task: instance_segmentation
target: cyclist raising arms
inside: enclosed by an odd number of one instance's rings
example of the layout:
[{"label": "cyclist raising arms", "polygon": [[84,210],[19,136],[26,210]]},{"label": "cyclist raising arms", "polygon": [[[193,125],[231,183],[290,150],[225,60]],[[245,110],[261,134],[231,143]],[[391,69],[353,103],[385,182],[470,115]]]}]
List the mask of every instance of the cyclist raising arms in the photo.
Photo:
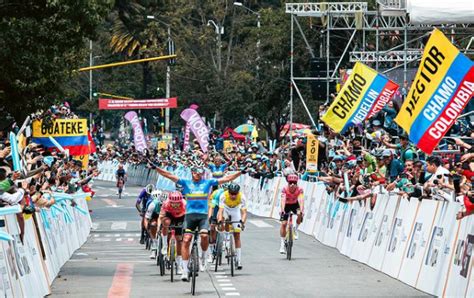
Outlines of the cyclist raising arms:
[{"label": "cyclist raising arms", "polygon": [[281,225],[280,232],[281,240],[280,253],[285,254],[285,237],[286,233],[287,221],[289,217],[289,213],[292,212],[297,215],[297,219],[294,234],[296,239],[298,239],[297,228],[298,230],[298,225],[302,222],[303,218],[304,204],[304,196],[303,189],[297,186],[298,176],[294,174],[289,174],[286,179],[288,183],[288,186],[284,187],[281,194],[281,210],[280,217]]},{"label": "cyclist raising arms", "polygon": [[[165,256],[167,253],[168,241],[168,233],[169,235],[168,227],[171,225],[175,226],[182,225],[184,221],[185,214],[186,208],[186,202],[183,197],[180,191],[176,191],[170,193],[167,200],[163,204],[159,216],[159,221],[162,225],[163,247],[161,253]],[[177,243],[176,252],[177,253],[176,262],[178,266],[177,274],[181,274],[182,257],[181,256],[182,232],[182,228],[176,228],[175,230]]]},{"label": "cyclist raising arms", "polygon": [[151,196],[154,189],[154,187],[152,184],[148,184],[140,193],[136,201],[136,208],[138,211],[141,218],[141,233],[140,244],[144,244],[146,228],[145,230],[144,220],[144,216],[147,209],[148,201],[152,200],[152,196]]},{"label": "cyclist raising arms", "polygon": [[234,228],[234,235],[236,252],[237,266],[238,270],[242,269],[241,256],[241,240],[240,238],[241,226],[244,226],[247,218],[246,199],[244,195],[240,190],[240,185],[232,183],[228,187],[228,189],[222,193],[220,197],[219,206],[218,221],[221,222],[225,219],[230,218],[232,222],[240,220],[241,224],[235,223],[232,224]]},{"label": "cyclist raising arms", "polygon": [[156,250],[157,246],[157,231],[159,223],[158,220],[159,216],[162,206],[162,190],[154,190],[151,195],[151,199],[148,200],[146,206],[143,210],[145,210],[144,220],[144,224],[143,224],[145,231],[149,231],[151,239],[152,239],[151,252],[150,258],[153,259],[155,256],[154,250]]},{"label": "cyclist raising arms", "polygon": [[189,272],[188,265],[193,231],[198,228],[201,236],[202,262],[201,270],[204,271],[207,267],[207,253],[209,242],[208,235],[209,231],[208,210],[208,196],[212,187],[216,185],[232,181],[241,175],[241,172],[237,172],[219,179],[203,179],[204,170],[202,168],[194,167],[191,169],[192,175],[192,180],[182,179],[171,173],[157,167],[156,170],[162,176],[180,184],[184,187],[183,194],[187,200],[184,226],[185,230],[184,243],[182,248],[183,266],[183,273],[181,279],[184,281],[189,281]]}]

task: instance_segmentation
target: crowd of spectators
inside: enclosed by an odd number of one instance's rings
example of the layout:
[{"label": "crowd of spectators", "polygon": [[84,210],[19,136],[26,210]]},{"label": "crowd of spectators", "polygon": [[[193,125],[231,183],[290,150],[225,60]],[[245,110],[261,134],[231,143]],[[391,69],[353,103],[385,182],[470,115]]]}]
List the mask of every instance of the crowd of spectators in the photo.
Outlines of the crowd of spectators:
[{"label": "crowd of spectators", "polygon": [[[20,236],[23,240],[24,226],[24,219],[23,214],[33,214],[41,208],[48,208],[56,203],[52,192],[74,193],[82,189],[85,192],[92,192],[88,184],[93,177],[98,175],[97,168],[92,160],[88,169],[84,171],[82,162],[73,158],[66,153],[55,150],[48,150],[42,145],[32,142],[30,136],[22,135],[24,139],[19,142],[19,150],[22,166],[22,171],[13,171],[12,148],[9,137],[10,132],[19,133],[20,127],[16,122],[0,131],[0,207],[20,205],[24,212],[17,214],[21,232]],[[40,119],[46,124],[54,119],[72,119],[77,117],[70,109],[67,103],[57,106],[53,106],[47,110],[30,115],[29,120]],[[76,203],[71,201],[72,206]]]},{"label": "crowd of spectators", "polygon": [[472,184],[474,173],[474,153],[473,148],[474,130],[470,123],[464,121],[457,123],[431,156],[426,155],[415,147],[393,121],[393,105],[389,105],[379,116],[362,126],[355,126],[343,134],[335,134],[328,126],[321,125],[321,130],[311,130],[319,141],[318,160],[318,172],[312,173],[306,171],[306,146],[307,138],[306,134],[287,136],[274,151],[268,150],[268,145],[261,140],[232,141],[232,146],[225,151],[216,133],[211,135],[208,151],[204,153],[197,142],[192,143],[190,151],[184,151],[175,144],[174,149],[156,149],[146,150],[143,154],[135,151],[133,145],[116,144],[101,148],[100,159],[115,159],[133,164],[143,163],[150,167],[154,164],[170,170],[181,164],[187,166],[199,165],[205,167],[225,164],[228,171],[242,170],[255,178],[271,179],[276,176],[285,176],[291,173],[298,173],[303,180],[320,181],[325,183],[329,192],[334,192],[342,202],[372,198],[371,203],[375,203],[374,189],[381,188],[409,199],[436,199],[463,202],[466,208],[458,214],[458,219],[474,212]]}]

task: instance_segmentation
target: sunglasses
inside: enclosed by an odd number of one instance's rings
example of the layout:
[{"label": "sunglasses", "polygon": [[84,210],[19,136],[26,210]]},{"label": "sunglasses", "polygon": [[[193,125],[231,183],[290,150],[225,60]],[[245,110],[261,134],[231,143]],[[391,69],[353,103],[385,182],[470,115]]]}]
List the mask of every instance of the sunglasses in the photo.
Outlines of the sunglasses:
[{"label": "sunglasses", "polygon": [[287,184],[292,185],[297,185],[297,182],[290,182]]},{"label": "sunglasses", "polygon": [[239,193],[235,193],[229,192],[230,195],[234,196],[238,194]]}]

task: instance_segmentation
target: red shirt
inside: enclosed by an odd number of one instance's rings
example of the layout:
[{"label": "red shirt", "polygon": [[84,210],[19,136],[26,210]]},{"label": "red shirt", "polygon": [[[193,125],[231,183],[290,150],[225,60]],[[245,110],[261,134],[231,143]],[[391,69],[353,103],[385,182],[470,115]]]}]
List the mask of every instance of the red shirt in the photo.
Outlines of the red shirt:
[{"label": "red shirt", "polygon": [[168,213],[174,218],[178,218],[184,216],[186,212],[186,208],[185,207],[186,205],[184,200],[181,200],[181,201],[177,203],[171,202],[168,198],[163,204],[161,208],[164,212]]}]

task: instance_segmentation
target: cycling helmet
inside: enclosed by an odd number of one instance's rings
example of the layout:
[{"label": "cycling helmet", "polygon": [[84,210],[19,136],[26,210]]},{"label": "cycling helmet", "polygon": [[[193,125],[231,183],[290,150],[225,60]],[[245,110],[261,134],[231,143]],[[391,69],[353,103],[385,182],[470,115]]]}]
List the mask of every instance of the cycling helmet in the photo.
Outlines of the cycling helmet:
[{"label": "cycling helmet", "polygon": [[156,190],[152,192],[151,195],[153,199],[163,200],[162,199],[162,191],[160,190]]},{"label": "cycling helmet", "polygon": [[297,175],[293,174],[289,174],[291,175],[288,175],[286,179],[288,183],[293,182],[298,182],[299,179]]},{"label": "cycling helmet", "polygon": [[232,183],[230,185],[229,183],[228,189],[229,193],[236,194],[239,192],[240,188],[240,186],[238,184]]},{"label": "cycling helmet", "polygon": [[230,183],[225,183],[221,185],[222,188],[227,189],[228,189],[228,187]]},{"label": "cycling helmet", "polygon": [[183,198],[182,193],[178,191],[174,191],[169,194],[169,200],[172,202],[180,202]]},{"label": "cycling helmet", "polygon": [[154,190],[154,186],[152,184],[148,184],[145,188],[147,194],[150,194],[148,195],[152,194],[153,190]]}]

